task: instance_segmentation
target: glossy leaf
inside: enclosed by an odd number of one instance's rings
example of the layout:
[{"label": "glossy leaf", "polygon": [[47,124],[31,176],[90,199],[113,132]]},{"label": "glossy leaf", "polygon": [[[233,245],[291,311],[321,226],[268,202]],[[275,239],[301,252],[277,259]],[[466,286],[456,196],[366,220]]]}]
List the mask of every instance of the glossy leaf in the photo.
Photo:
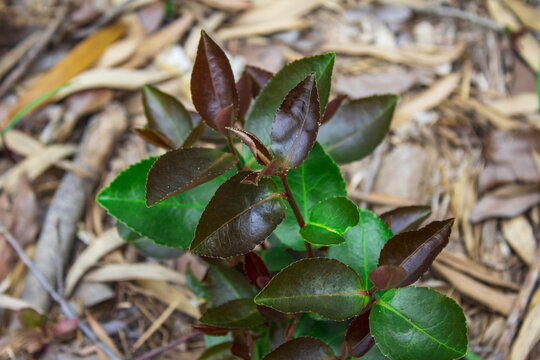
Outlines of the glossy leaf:
[{"label": "glossy leaf", "polygon": [[397,96],[393,95],[383,95],[353,100],[343,105],[334,116],[331,122],[326,124],[320,128],[318,140],[325,149],[333,158],[337,162],[341,164],[359,160],[372,152],[380,143],[389,130],[390,124],[397,101]]},{"label": "glossy leaf", "polygon": [[200,148],[180,148],[168,152],[158,158],[149,171],[146,183],[146,202],[148,206],[152,206],[164,200],[207,182],[223,174],[233,167],[237,160],[234,155],[214,149]]},{"label": "glossy leaf", "polygon": [[155,146],[163,148],[167,150],[171,150],[177,148],[178,146],[162,132],[158,130],[147,129],[141,128],[134,128],[133,130],[144,140],[149,143]]},{"label": "glossy leaf", "polygon": [[321,123],[321,125],[326,123],[331,120],[338,110],[342,104],[345,99],[347,99],[347,95],[340,95],[333,99],[334,100],[329,101],[323,116]]},{"label": "glossy leaf", "polygon": [[116,226],[118,233],[126,242],[130,243],[139,251],[143,254],[149,257],[161,260],[167,260],[177,258],[184,254],[185,250],[181,248],[173,248],[157,244],[148,238],[137,233],[129,228],[121,222],[117,220]]},{"label": "glossy leaf", "polygon": [[428,217],[431,215],[431,208],[428,206],[407,206],[403,207],[399,207],[384,213],[380,217],[395,235],[405,231],[416,230],[421,223]]},{"label": "glossy leaf", "polygon": [[351,201],[345,197],[332,197],[318,203],[312,208],[309,220],[305,227],[299,230],[304,240],[316,245],[331,245],[346,242],[342,236],[349,228],[358,224],[359,220],[359,212],[357,206]]},{"label": "glossy leaf", "polygon": [[232,104],[222,109],[217,115],[215,119],[215,121],[217,128],[221,134],[226,135],[227,135],[228,131],[227,128],[231,126],[233,121],[234,121],[234,108]]},{"label": "glossy leaf", "polygon": [[249,76],[252,82],[252,86],[251,88],[253,97],[256,98],[262,89],[274,75],[274,74],[268,71],[258,67],[247,65],[245,69],[245,73]]},{"label": "glossy leaf", "polygon": [[213,346],[204,351],[198,359],[199,360],[237,360],[237,358],[230,352],[230,348],[233,342],[225,342]]},{"label": "glossy leaf", "polygon": [[369,276],[370,281],[380,290],[387,289],[399,286],[403,281],[407,275],[406,271],[402,268],[398,266],[392,266],[382,265],[377,268],[370,273]]},{"label": "glossy leaf", "polygon": [[235,134],[250,150],[253,155],[259,164],[264,166],[268,164],[272,161],[272,156],[268,150],[256,136],[248,131],[240,129],[232,128],[228,128],[228,130]]},{"label": "glossy leaf", "polygon": [[307,157],[315,142],[320,125],[320,120],[321,116],[316,81],[316,76],[313,72],[303,80],[289,92],[280,106],[276,114],[275,120],[272,126],[271,139],[271,149],[278,159],[282,162],[283,168],[290,169],[298,167]]},{"label": "glossy leaf", "polygon": [[387,240],[392,237],[392,233],[378,217],[369,210],[359,209],[360,219],[358,224],[347,231],[343,236],[347,240],[343,245],[328,247],[328,257],[337,259],[354,269],[361,277],[363,281],[365,290],[368,290],[372,285],[368,278],[370,272],[377,268],[378,261],[380,252]]},{"label": "glossy leaf", "polygon": [[248,111],[251,104],[252,98],[252,88],[253,86],[251,77],[244,71],[242,75],[235,85],[239,100],[239,112],[238,116],[241,121],[243,121]]},{"label": "glossy leaf", "polygon": [[383,265],[398,266],[402,267],[406,272],[407,276],[399,285],[400,287],[409,285],[416,281],[431,265],[436,257],[448,243],[453,222],[453,218],[448,220],[432,222],[425,227],[418,230],[398,234],[389,239],[381,251],[379,258],[379,266]]},{"label": "glossy leaf", "polygon": [[178,100],[171,96],[150,85],[145,85],[142,92],[144,109],[148,124],[149,130],[157,130],[169,137],[177,145],[174,147],[180,147],[188,136],[193,126],[192,120],[190,114],[182,104]]},{"label": "glossy leaf", "polygon": [[389,359],[389,358],[382,354],[380,350],[376,344],[367,352],[367,353],[360,358],[353,357],[352,359],[371,360],[385,360]]},{"label": "glossy leaf", "polygon": [[402,360],[431,359],[446,360],[461,358],[467,351],[467,330],[464,313],[460,306],[453,300],[433,290],[426,288],[407,287],[407,288],[389,290],[382,295],[371,311],[370,318],[370,326],[371,332],[382,353],[394,360]]},{"label": "glossy leaf", "polygon": [[[297,168],[288,172],[287,177],[290,187],[304,219],[309,219],[310,212],[314,205],[321,201],[331,197],[347,195],[344,181],[338,166],[334,162],[324,151],[320,145],[316,143],[313,148],[307,159]],[[287,206],[287,216],[281,225],[277,227],[274,233],[283,244],[296,250],[304,250],[304,242],[299,233],[300,229],[290,206]]]},{"label": "glossy leaf", "polygon": [[216,307],[232,300],[243,299],[253,299],[257,292],[255,288],[251,285],[244,275],[238,271],[230,268],[222,268],[214,266],[211,266],[208,273],[207,280],[207,288],[210,299],[210,303]]},{"label": "glossy leaf", "polygon": [[298,360],[326,360],[331,359],[335,356],[333,351],[330,346],[320,339],[309,337],[300,337],[286,342],[264,357],[263,360],[289,360],[293,359]]},{"label": "glossy leaf", "polygon": [[292,336],[294,338],[304,336],[314,337],[322,340],[329,345],[336,353],[340,353],[340,345],[342,344],[348,325],[348,321],[335,321],[315,319],[313,313],[302,314]]},{"label": "glossy leaf", "polygon": [[259,171],[254,171],[249,174],[242,181],[243,184],[251,184],[258,185],[258,183],[262,178],[271,176],[276,175],[279,170],[280,166],[279,160],[275,159]]},{"label": "glossy leaf", "polygon": [[252,299],[240,299],[236,300],[232,300],[217,307],[208,309],[201,317],[199,320],[202,323],[216,326],[232,328],[249,328],[258,326],[264,323],[265,319],[259,313],[255,304]]},{"label": "glossy leaf", "polygon": [[[249,131],[257,136],[267,147],[270,143],[270,136],[273,122],[278,109],[286,95],[293,88],[308,75],[315,72],[321,112],[324,112],[327,103],[330,90],[330,83],[335,56],[334,52],[320,55],[304,58],[288,64],[272,77],[264,87],[255,101],[245,123],[245,130]],[[255,165],[255,161],[252,157],[248,157],[246,166],[251,166]],[[242,153],[247,153],[247,149]]]},{"label": "glossy leaf", "polygon": [[268,178],[261,180],[257,186],[240,183],[249,173],[244,171],[238,173],[232,177],[219,188],[204,210],[196,230],[194,239],[191,244],[190,251],[198,255],[213,257],[228,257],[245,254],[262,242],[271,234],[277,225],[283,221],[286,209],[275,182]]},{"label": "glossy leaf", "polygon": [[[353,316],[361,311],[368,298],[363,295],[363,285],[361,279],[354,270],[336,260],[323,258],[310,258],[297,261],[273,277],[269,284],[255,297],[255,302],[260,305],[264,305],[285,313],[313,312],[332,320],[344,320]],[[327,306],[331,302],[332,306]]]},{"label": "glossy leaf", "polygon": [[222,49],[202,30],[197,53],[192,72],[191,85],[191,91],[193,103],[198,112],[206,123],[215,130],[219,130],[216,123],[216,118],[219,112],[230,105],[234,105],[235,111],[238,109],[238,96],[236,90],[234,78],[228,59]]},{"label": "glossy leaf", "polygon": [[253,285],[261,289],[270,281],[271,275],[269,271],[261,258],[254,252],[250,252],[245,255],[244,266],[244,272],[246,276]]},{"label": "glossy leaf", "polygon": [[342,354],[347,354],[347,356],[360,357],[367,353],[376,342],[370,333],[369,322],[369,310],[355,317],[350,323],[345,336],[345,339],[342,346]]},{"label": "glossy leaf", "polygon": [[138,233],[161,245],[173,247],[187,247],[193,237],[197,223],[206,204],[221,183],[228,179],[229,173],[220,176],[204,184],[168,199],[150,208],[146,207],[145,192],[145,184],[147,175],[156,158],[151,157],[133,165],[121,172],[115,180],[98,194],[97,201],[106,209],[108,213],[116,218]]}]

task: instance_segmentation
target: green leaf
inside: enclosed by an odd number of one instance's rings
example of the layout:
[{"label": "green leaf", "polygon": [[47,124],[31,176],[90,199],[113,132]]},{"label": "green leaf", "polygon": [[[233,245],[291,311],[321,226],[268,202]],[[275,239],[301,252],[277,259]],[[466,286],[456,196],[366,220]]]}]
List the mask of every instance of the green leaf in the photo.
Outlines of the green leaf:
[{"label": "green leaf", "polygon": [[199,360],[238,360],[230,351],[231,346],[233,342],[225,342],[213,346],[204,351],[198,359]]},{"label": "green leaf", "polygon": [[363,287],[362,280],[354,270],[340,262],[332,259],[320,258],[311,258],[298,261],[287,267],[273,277],[269,284],[255,297],[255,302],[260,305],[264,305],[285,313],[313,312],[329,319],[338,321],[347,319],[359,313],[369,298],[363,295]]},{"label": "green leaf", "polygon": [[127,227],[124,223],[117,221],[116,226],[118,233],[126,242],[130,243],[139,251],[146,256],[161,260],[167,260],[177,258],[184,254],[186,250],[179,248],[173,248],[157,244],[148,238],[139,234]]},{"label": "green leaf", "polygon": [[[256,99],[245,123],[245,130],[249,131],[261,139],[264,145],[268,146],[270,143],[270,136],[273,122],[278,109],[286,95],[301,81],[314,71],[316,74],[316,79],[320,102],[320,112],[324,113],[330,92],[331,78],[335,57],[335,53],[327,53],[325,54],[308,57],[295,61],[285,66],[268,81]],[[249,157],[247,163],[248,167],[255,165],[255,161],[253,157]],[[243,154],[247,154],[248,149],[244,147]]]},{"label": "green leaf", "polygon": [[281,162],[284,169],[292,169],[297,167],[306,159],[316,140],[320,124],[321,115],[316,82],[314,73],[311,73],[288,93],[277,111],[272,127],[271,136],[271,149],[276,156]]},{"label": "green leaf", "polygon": [[372,152],[380,143],[388,131],[398,97],[394,95],[382,95],[352,100],[341,107],[334,116],[332,121],[322,126],[319,132],[318,140],[325,149],[332,157],[336,161],[341,164],[359,160]]},{"label": "green leaf", "polygon": [[208,309],[201,317],[199,321],[202,323],[217,326],[232,328],[249,328],[258,326],[264,323],[265,319],[259,313],[255,304],[252,299],[240,299],[236,300],[232,300],[217,307]]},{"label": "green leaf", "polygon": [[153,206],[160,202],[173,196],[194,188],[215,178],[231,169],[236,162],[235,156],[215,149],[201,148],[180,148],[168,152],[159,157],[153,165],[148,173],[146,184],[146,201],[148,206]]},{"label": "green leaf", "polygon": [[352,357],[352,359],[371,360],[386,360],[389,358],[385,356],[381,353],[381,352],[377,345],[374,345],[367,353],[360,358]]},{"label": "green leaf", "polygon": [[322,340],[329,345],[336,353],[340,353],[340,347],[346,332],[348,324],[348,321],[337,321],[319,320],[313,319],[312,314],[303,314],[300,318],[292,337],[308,336],[317,338]]},{"label": "green leaf", "polygon": [[190,251],[198,255],[222,258],[246,254],[259,244],[263,242],[284,219],[286,208],[276,185],[273,180],[269,178],[261,179],[258,186],[240,183],[250,172],[243,171],[233,176],[219,188],[204,210],[196,230],[194,239],[191,244]]},{"label": "green leaf", "polygon": [[149,130],[156,130],[168,137],[175,143],[177,147],[181,146],[190,133],[193,126],[192,120],[190,115],[186,108],[176,99],[170,95],[163,92],[151,85],[145,85],[142,92],[143,96],[143,104],[145,113],[148,123]]},{"label": "green leaf", "polygon": [[324,200],[316,204],[312,209],[309,221],[304,228],[300,229],[300,233],[304,240],[316,245],[331,245],[346,242],[342,236],[349,228],[358,224],[359,220],[359,211],[356,205],[351,201],[345,197],[332,197]]},{"label": "green leaf", "polygon": [[159,244],[172,247],[187,247],[193,237],[198,220],[206,204],[220,184],[228,178],[227,174],[222,175],[211,181],[178,195],[172,197],[151,208],[147,208],[145,198],[145,185],[147,174],[156,158],[152,157],[132,165],[124,171],[97,195],[97,200],[107,211],[111,215],[115,217],[131,229]]},{"label": "green leaf", "polygon": [[400,289],[392,289],[386,292],[379,299],[371,311],[370,318],[370,329],[382,353],[394,360],[407,360],[428,359],[447,360],[460,358],[467,353],[467,330],[464,313],[460,306],[453,300],[433,290],[426,288],[408,287]]},{"label": "green leaf", "polygon": [[231,105],[235,107],[235,113],[238,108],[238,97],[233,74],[228,60],[222,49],[202,30],[198,47],[197,54],[193,67],[191,81],[191,91],[193,103],[197,111],[205,122],[214,129],[219,130],[216,122],[216,118],[220,111]]},{"label": "green leaf", "polygon": [[425,227],[418,230],[401,233],[389,239],[383,248],[380,253],[378,266],[384,265],[397,266],[403,268],[406,272],[406,278],[398,285],[401,287],[409,285],[415,282],[429,268],[436,257],[448,243],[453,222],[453,218],[448,220],[432,222]]},{"label": "green leaf", "polygon": [[207,288],[211,304],[218,306],[230,301],[238,299],[252,299],[256,295],[257,291],[243,274],[233,269],[211,266],[208,273],[207,282]]},{"label": "green leaf", "polygon": [[267,266],[270,272],[277,272],[289,265],[295,261],[294,257],[282,247],[272,247],[259,253],[259,254]]},{"label": "green leaf", "polygon": [[264,357],[263,360],[289,360],[293,359],[298,360],[326,360],[334,358],[335,354],[328,344],[319,339],[310,337],[300,337],[286,342]]},{"label": "green leaf", "polygon": [[198,280],[194,274],[191,269],[190,263],[188,263],[187,266],[185,273],[186,281],[186,287],[194,294],[199,298],[208,300],[208,292],[204,285]]},{"label": "green leaf", "polygon": [[368,290],[372,285],[368,278],[370,272],[374,270],[377,266],[380,252],[387,240],[392,237],[392,233],[378,217],[369,210],[359,209],[360,219],[358,224],[347,231],[343,236],[347,242],[338,246],[333,246],[328,248],[328,257],[337,259],[354,269],[359,274],[363,281],[365,290]]},{"label": "green leaf", "polygon": [[421,223],[431,214],[431,207],[427,206],[404,206],[391,210],[380,215],[381,220],[392,230],[393,234],[397,234],[405,231],[416,230]]},{"label": "green leaf", "polygon": [[[287,178],[292,192],[304,219],[308,219],[313,206],[319,202],[328,198],[338,196],[347,196],[345,182],[342,177],[339,168],[331,158],[327,155],[319,144],[315,143],[313,149],[306,160],[297,168],[287,172]],[[283,244],[296,250],[304,250],[304,242],[299,233],[300,229],[291,208],[287,205],[287,215],[284,221],[276,229],[274,233]]]},{"label": "green leaf", "polygon": [[29,329],[36,329],[40,327],[44,324],[47,319],[46,315],[39,312],[32,308],[24,308],[18,311],[18,319],[20,323],[24,328]]}]

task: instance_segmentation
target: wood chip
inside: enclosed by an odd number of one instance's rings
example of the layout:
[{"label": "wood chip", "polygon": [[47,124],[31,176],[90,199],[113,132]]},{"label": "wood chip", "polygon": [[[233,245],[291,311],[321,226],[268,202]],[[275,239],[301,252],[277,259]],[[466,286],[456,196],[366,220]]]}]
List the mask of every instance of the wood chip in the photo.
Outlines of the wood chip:
[{"label": "wood chip", "polygon": [[516,298],[515,294],[504,293],[496,290],[477,281],[462,273],[448,267],[439,262],[435,262],[433,265],[433,269],[434,269],[447,280],[461,293],[471,298],[493,310],[505,315],[509,315],[514,305]]},{"label": "wood chip", "polygon": [[90,312],[90,311],[86,310],[85,313],[88,322],[91,328],[98,338],[105,344],[118,356],[122,358],[122,355],[115,345],[114,341],[112,340],[103,328]]},{"label": "wood chip", "polygon": [[499,0],[487,0],[486,5],[490,15],[496,20],[503,25],[508,27],[514,31],[518,31],[522,28],[521,24],[513,13]]},{"label": "wood chip", "polygon": [[299,2],[287,0],[274,0],[272,1],[260,2],[259,5],[243,13],[235,20],[234,24],[237,25],[258,24],[268,22],[279,21],[285,17],[290,18],[301,18],[325,2],[321,0],[304,0]]},{"label": "wood chip", "polygon": [[528,33],[522,35],[517,38],[517,44],[518,52],[529,66],[536,72],[538,72],[540,68],[540,46],[532,34]]},{"label": "wood chip", "polygon": [[540,303],[536,303],[528,312],[522,324],[518,334],[512,346],[510,357],[511,360],[526,360],[531,350],[540,340]]},{"label": "wood chip", "polygon": [[168,281],[176,284],[185,285],[185,275],[158,264],[150,264],[136,263],[134,264],[112,264],[106,265],[92,272],[85,277],[87,281],[102,282],[140,280],[159,280]]},{"label": "wood chip", "polygon": [[[5,136],[5,140],[10,150],[14,152],[19,155],[27,157],[39,153],[45,149],[45,145],[38,140],[31,136],[16,129],[11,129]],[[0,146],[2,143],[2,139],[0,139]]]},{"label": "wood chip", "polygon": [[404,101],[398,105],[391,126],[393,130],[409,122],[416,113],[427,111],[435,107],[445,100],[448,99],[459,83],[461,76],[462,75],[454,73],[447,76],[439,80],[426,90],[416,95],[412,98]]},{"label": "wood chip", "polygon": [[453,101],[458,105],[476,112],[480,115],[484,117],[496,127],[503,130],[509,130],[518,128],[523,127],[522,123],[507,116],[499,112],[495,109],[487,106],[483,104],[477,100],[472,98],[466,99],[454,98]]},{"label": "wood chip", "polygon": [[520,0],[502,0],[507,7],[511,9],[514,13],[521,21],[524,25],[531,29],[535,31],[540,31],[540,11],[534,7],[527,5],[524,1]]},{"label": "wood chip", "polygon": [[517,291],[521,288],[519,285],[511,281],[505,280],[501,277],[500,273],[487,268],[476,262],[469,259],[462,255],[452,253],[444,249],[437,258],[436,262],[441,262],[454,269],[469,275],[488,284],[506,288],[512,290]]},{"label": "wood chip", "polygon": [[504,236],[506,240],[518,255],[529,266],[533,264],[535,260],[536,248],[537,246],[532,227],[524,216],[520,216],[509,220],[502,221],[501,225]]},{"label": "wood chip", "polygon": [[509,116],[530,114],[539,113],[539,108],[538,95],[533,92],[528,93],[522,93],[513,97],[506,97],[489,103],[490,108],[491,107],[500,113]]},{"label": "wood chip", "polygon": [[68,272],[66,279],[66,284],[64,296],[69,297],[81,277],[105,255],[123,245],[124,241],[119,237],[115,228],[111,228],[103,233],[103,235],[96,239],[82,252],[78,256]]},{"label": "wood chip", "polygon": [[11,50],[0,58],[0,80],[4,74],[12,68],[41,37],[41,32],[37,31],[28,36]]},{"label": "wood chip", "polygon": [[302,29],[308,26],[310,23],[303,19],[285,17],[274,21],[234,26],[223,28],[216,33],[217,37],[222,41],[231,39],[242,38],[259,35],[265,35],[288,30],[298,29]]},{"label": "wood chip", "polygon": [[32,304],[18,298],[13,297],[5,294],[0,294],[0,309],[6,309],[14,311],[17,311],[26,308],[31,308],[39,312],[41,312],[40,311],[32,306]]}]

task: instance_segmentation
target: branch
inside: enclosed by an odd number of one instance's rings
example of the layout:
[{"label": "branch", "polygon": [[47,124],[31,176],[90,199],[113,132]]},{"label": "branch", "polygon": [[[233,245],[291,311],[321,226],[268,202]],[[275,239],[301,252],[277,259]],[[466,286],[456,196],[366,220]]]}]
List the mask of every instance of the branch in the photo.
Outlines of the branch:
[{"label": "branch", "polygon": [[[59,293],[55,291],[45,277],[36,267],[28,257],[15,238],[7,230],[4,225],[0,225],[0,235],[6,240],[29,269],[45,290],[58,305],[59,303],[62,313],[69,318],[78,318],[77,313]],[[85,324],[79,320],[77,323],[78,328],[93,342],[108,355],[111,360],[122,360],[111,349],[101,342],[92,330]]]}]

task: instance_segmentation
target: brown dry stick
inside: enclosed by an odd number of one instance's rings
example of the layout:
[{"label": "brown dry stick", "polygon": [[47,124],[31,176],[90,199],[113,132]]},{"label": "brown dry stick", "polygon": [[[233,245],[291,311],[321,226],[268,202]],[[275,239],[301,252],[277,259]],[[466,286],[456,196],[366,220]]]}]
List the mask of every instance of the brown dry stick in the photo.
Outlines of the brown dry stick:
[{"label": "brown dry stick", "polygon": [[[59,260],[65,265],[70,255],[77,224],[81,217],[88,197],[95,186],[97,178],[103,169],[117,139],[127,129],[127,115],[125,109],[120,105],[112,103],[103,112],[93,117],[86,129],[81,145],[74,161],[77,166],[95,175],[93,178],[82,178],[74,173],[67,173],[63,179],[55,194],[47,213],[37,244],[34,260],[36,267],[50,283],[55,283]],[[46,312],[50,305],[50,299],[48,294],[39,284],[34,275],[28,274],[22,297],[38,308]],[[60,242],[60,254],[58,250],[58,242]]]}]

